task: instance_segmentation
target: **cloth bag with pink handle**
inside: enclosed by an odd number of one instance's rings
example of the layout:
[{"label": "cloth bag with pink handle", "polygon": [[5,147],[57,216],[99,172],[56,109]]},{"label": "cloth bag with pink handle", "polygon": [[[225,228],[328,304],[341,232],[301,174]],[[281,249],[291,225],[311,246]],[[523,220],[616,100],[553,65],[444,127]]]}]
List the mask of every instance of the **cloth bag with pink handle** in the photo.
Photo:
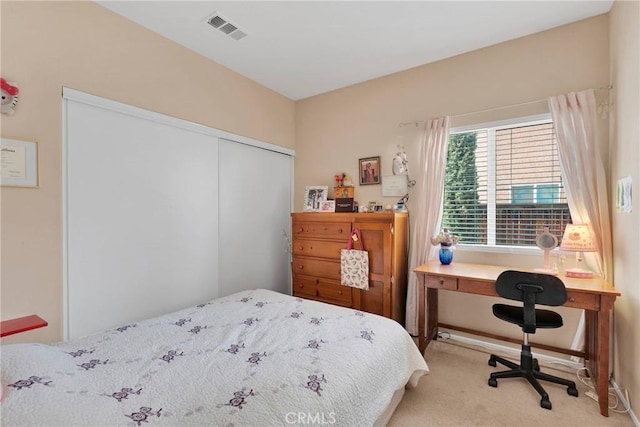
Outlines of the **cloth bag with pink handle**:
[{"label": "cloth bag with pink handle", "polygon": [[[365,250],[359,229],[355,228],[350,236],[346,249],[341,249],[341,284],[347,286],[365,290],[369,290],[369,259],[368,252]],[[352,245],[354,241],[360,243],[360,250],[353,248],[352,250]]]}]

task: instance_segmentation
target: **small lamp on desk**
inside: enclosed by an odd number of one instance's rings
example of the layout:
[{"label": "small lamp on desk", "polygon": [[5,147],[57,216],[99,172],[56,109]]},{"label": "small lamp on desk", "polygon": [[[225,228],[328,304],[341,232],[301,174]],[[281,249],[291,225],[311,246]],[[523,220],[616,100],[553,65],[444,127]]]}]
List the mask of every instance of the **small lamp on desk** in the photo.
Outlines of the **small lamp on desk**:
[{"label": "small lamp on desk", "polygon": [[593,252],[597,250],[589,228],[586,224],[570,224],[566,226],[560,248],[569,251],[576,252],[576,267],[565,270],[566,277],[587,278],[593,278],[593,272],[582,268],[583,261],[582,252]]}]

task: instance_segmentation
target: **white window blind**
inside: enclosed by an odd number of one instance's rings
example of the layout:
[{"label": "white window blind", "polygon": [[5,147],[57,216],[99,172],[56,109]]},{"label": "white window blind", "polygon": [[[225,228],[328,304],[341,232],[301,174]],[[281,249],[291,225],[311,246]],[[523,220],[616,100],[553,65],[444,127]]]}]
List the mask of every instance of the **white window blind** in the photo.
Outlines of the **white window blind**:
[{"label": "white window blind", "polygon": [[443,227],[447,227],[460,237],[460,243],[466,244],[500,246],[535,246],[536,235],[546,226],[560,239],[565,226],[571,220],[561,177],[557,146],[553,124],[549,117],[541,120],[522,119],[505,124],[480,126],[459,131],[454,130],[450,136],[445,179]]}]

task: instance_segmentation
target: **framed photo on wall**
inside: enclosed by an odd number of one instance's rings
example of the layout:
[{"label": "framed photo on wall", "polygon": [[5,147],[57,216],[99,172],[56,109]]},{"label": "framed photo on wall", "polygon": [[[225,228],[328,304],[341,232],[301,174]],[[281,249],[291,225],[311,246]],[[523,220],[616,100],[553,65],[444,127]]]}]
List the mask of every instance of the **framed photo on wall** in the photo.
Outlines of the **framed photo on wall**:
[{"label": "framed photo on wall", "polygon": [[304,206],[303,211],[320,211],[321,205],[322,202],[328,200],[328,186],[306,186],[305,189]]},{"label": "framed photo on wall", "polygon": [[381,184],[380,169],[380,156],[376,157],[372,157],[364,158],[359,159],[359,163],[358,167],[359,173],[359,181],[360,185]]}]

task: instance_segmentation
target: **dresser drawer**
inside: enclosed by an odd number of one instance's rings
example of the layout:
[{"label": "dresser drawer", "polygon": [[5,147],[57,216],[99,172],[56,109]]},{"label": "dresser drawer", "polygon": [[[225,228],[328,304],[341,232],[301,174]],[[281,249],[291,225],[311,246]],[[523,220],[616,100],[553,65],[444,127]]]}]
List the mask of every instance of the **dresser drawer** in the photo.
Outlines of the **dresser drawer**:
[{"label": "dresser drawer", "polygon": [[293,274],[300,274],[322,278],[340,280],[341,266],[339,260],[333,261],[327,261],[296,256],[294,256],[293,263]]},{"label": "dresser drawer", "polygon": [[292,288],[294,296],[298,296],[315,298],[318,294],[317,287],[318,279],[312,277],[308,277],[300,275],[293,275],[293,281]]},{"label": "dresser drawer", "polygon": [[428,275],[425,280],[426,282],[426,286],[430,288],[437,288],[442,289],[457,290],[457,280],[456,278],[440,276],[434,276]]},{"label": "dresser drawer", "polygon": [[348,307],[352,307],[352,295],[351,288],[340,285],[340,282],[297,274],[293,276],[293,295],[296,296]]},{"label": "dresser drawer", "polygon": [[302,237],[332,239],[344,240],[344,245],[346,246],[351,230],[351,223],[311,222],[295,222],[293,225],[293,237]]},{"label": "dresser drawer", "polygon": [[340,260],[340,250],[346,248],[346,242],[338,241],[333,242],[331,241],[326,241],[302,239],[296,239],[294,238],[292,246],[294,256],[295,255],[302,255],[312,257],[326,258]]},{"label": "dresser drawer", "polygon": [[329,281],[320,279],[317,287],[318,295],[318,299],[327,302],[348,307],[351,307],[352,303],[352,298],[351,287],[343,286],[338,282]]}]

